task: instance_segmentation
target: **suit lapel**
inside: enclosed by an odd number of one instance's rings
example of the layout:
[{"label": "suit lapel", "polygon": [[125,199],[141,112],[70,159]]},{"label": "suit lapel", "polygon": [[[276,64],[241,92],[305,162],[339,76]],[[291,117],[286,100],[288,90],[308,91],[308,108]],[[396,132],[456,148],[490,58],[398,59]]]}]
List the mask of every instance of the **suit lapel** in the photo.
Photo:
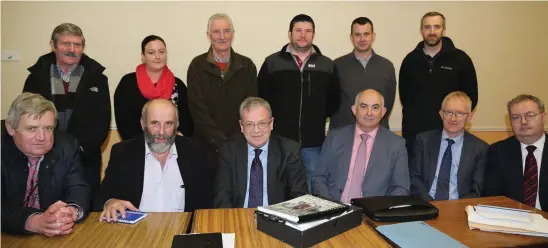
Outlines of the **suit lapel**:
[{"label": "suit lapel", "polygon": [[237,150],[235,151],[237,155],[235,155],[236,165],[236,171],[237,169],[236,177],[237,175],[236,182],[239,184],[235,187],[239,194],[233,194],[236,196],[241,195],[240,200],[237,204],[237,206],[244,206],[246,191],[247,191],[248,161],[248,152],[247,143],[243,135],[241,135],[237,145]]},{"label": "suit lapel", "polygon": [[474,156],[472,156],[474,151],[472,146],[471,139],[471,135],[465,131],[463,137],[463,144],[462,148],[458,166],[457,179],[457,187],[459,195],[459,198],[463,196],[462,186],[464,183],[464,179],[468,175],[472,175],[469,170],[473,169],[474,164],[473,162]]},{"label": "suit lapel", "polygon": [[342,149],[342,162],[338,175],[337,185],[340,189],[344,190],[346,183],[349,171],[352,156],[352,152],[354,140],[354,135],[356,126],[354,124],[352,127],[348,127],[346,132],[342,134],[340,140],[342,140],[341,144],[341,148],[336,148],[337,150]]},{"label": "suit lapel", "polygon": [[540,171],[539,176],[538,190],[539,196],[539,200],[543,211],[548,211],[548,134],[545,133],[545,139],[543,151]]},{"label": "suit lapel", "polygon": [[278,171],[280,167],[281,163],[281,152],[277,140],[271,138],[269,142],[268,148],[267,169],[267,184],[268,192],[267,190],[269,204],[282,201],[285,199],[277,199],[278,195],[276,194],[279,190],[276,190],[276,181],[278,178]]},{"label": "suit lapel", "polygon": [[[363,189],[367,182],[368,182],[369,178],[374,177],[374,172],[377,166],[387,166],[378,162],[383,155],[386,151],[386,145],[384,137],[385,133],[383,132],[385,131],[383,127],[379,126],[371,151],[370,156],[368,160],[365,176],[362,185]],[[365,190],[362,191],[365,192]]]},{"label": "suit lapel", "polygon": [[508,169],[509,175],[508,173],[509,178],[513,178],[512,180],[508,180],[508,185],[504,185],[511,192],[515,192],[516,196],[519,196],[519,201],[524,202],[523,190],[524,192],[523,183],[523,166],[521,146],[519,141],[514,137],[512,141],[509,146],[509,150],[506,151],[508,155],[508,159],[507,163],[509,167]]},{"label": "suit lapel", "polygon": [[431,139],[427,139],[428,145],[427,143],[426,149],[430,150],[429,156],[427,161],[428,175],[427,179],[429,180],[427,185],[428,187],[429,188],[425,189],[429,191],[432,186],[437,168],[439,154],[440,152],[442,132],[441,130],[436,131]]},{"label": "suit lapel", "polygon": [[[135,175],[128,175],[128,178],[135,178],[135,180],[128,180],[134,182],[133,189],[135,191],[135,195],[133,195],[133,199],[127,199],[130,201],[138,208],[139,207],[143,191],[145,167],[145,143],[144,138],[141,134],[140,138],[136,139],[131,145],[134,146],[129,151],[136,151],[136,156],[132,156],[128,157],[128,164],[127,162],[128,168],[128,172]],[[131,187],[128,188],[131,190]]]}]

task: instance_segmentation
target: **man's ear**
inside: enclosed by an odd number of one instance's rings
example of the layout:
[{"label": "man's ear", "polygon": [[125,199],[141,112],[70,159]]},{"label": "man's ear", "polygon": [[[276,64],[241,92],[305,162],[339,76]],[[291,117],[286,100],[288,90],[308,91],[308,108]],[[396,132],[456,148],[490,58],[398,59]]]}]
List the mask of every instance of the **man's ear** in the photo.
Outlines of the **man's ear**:
[{"label": "man's ear", "polygon": [[351,108],[351,110],[354,116],[356,116],[356,105],[352,105]]},{"label": "man's ear", "polygon": [[15,134],[15,129],[14,129],[9,121],[5,121],[5,126],[9,135],[12,136]]},{"label": "man's ear", "polygon": [[55,45],[54,40],[50,40],[50,46],[52,51],[56,50],[55,49]]}]

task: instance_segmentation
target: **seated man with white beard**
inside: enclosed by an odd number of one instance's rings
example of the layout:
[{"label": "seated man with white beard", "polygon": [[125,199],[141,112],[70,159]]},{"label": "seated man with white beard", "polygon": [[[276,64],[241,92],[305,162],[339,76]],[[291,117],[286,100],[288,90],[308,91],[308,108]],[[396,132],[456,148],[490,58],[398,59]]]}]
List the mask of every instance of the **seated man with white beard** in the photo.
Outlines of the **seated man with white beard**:
[{"label": "seated man with white beard", "polygon": [[107,221],[117,221],[117,211],[125,218],[125,209],[146,212],[190,212],[196,209],[212,208],[212,184],[206,168],[206,153],[202,146],[186,137],[176,135],[178,124],[178,116],[177,109],[172,102],[162,99],[156,99],[145,104],[142,111],[141,125],[144,133],[142,136],[115,144],[112,148],[111,156],[105,174],[96,208],[103,209],[99,221],[106,217]]}]

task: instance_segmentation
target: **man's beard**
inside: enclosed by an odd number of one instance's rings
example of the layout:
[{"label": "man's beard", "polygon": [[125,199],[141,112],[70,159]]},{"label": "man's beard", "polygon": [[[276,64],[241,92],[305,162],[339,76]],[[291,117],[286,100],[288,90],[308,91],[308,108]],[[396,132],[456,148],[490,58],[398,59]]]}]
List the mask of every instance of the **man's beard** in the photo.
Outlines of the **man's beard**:
[{"label": "man's beard", "polygon": [[[149,132],[147,127],[146,129],[146,126],[144,130],[144,137],[147,144],[152,152],[157,153],[164,153],[168,151],[174,143],[176,135],[175,131],[171,136],[166,134],[163,135],[159,134],[155,135]],[[166,139],[166,143],[158,143],[154,140],[157,139]]]},{"label": "man's beard", "polygon": [[298,45],[297,41],[295,39],[295,41],[291,43],[292,49],[294,49],[296,51],[303,52],[307,51],[312,48],[312,43],[308,44],[307,45],[303,47]]},{"label": "man's beard", "polygon": [[425,41],[425,43],[429,46],[436,46],[441,42],[442,38],[440,37],[439,36],[439,40],[437,36],[436,39],[433,41],[431,41],[427,38]]}]

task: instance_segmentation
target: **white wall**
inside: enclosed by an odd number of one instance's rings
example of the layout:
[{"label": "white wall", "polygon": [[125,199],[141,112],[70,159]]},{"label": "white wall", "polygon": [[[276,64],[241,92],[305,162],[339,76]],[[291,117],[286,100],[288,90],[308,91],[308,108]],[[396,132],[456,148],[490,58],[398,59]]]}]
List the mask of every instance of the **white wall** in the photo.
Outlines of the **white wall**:
[{"label": "white wall", "polygon": [[[440,11],[448,18],[446,35],[452,38],[456,46],[467,52],[475,64],[479,83],[479,104],[472,126],[473,130],[502,130],[508,127],[505,105],[508,100],[520,93],[532,93],[548,103],[548,34],[546,26],[548,22],[548,2],[526,2],[522,3],[504,2],[9,2],[1,1],[1,50],[20,50],[20,61],[2,61],[1,90],[1,116],[5,119],[10,103],[21,90],[27,74],[26,68],[34,64],[39,56],[49,51],[49,38],[54,27],[63,22],[73,22],[83,29],[87,44],[85,52],[105,66],[112,95],[121,77],[134,69],[140,61],[140,41],[149,34],[157,34],[166,40],[169,53],[169,64],[175,75],[186,82],[186,70],[193,57],[206,51],[208,47],[208,40],[205,34],[208,17],[217,12],[226,12],[232,17],[236,28],[234,49],[252,59],[259,69],[266,56],[280,49],[287,41],[288,23],[295,14],[306,13],[313,17],[316,23],[316,35],[315,42],[325,55],[333,59],[351,51],[352,46],[348,38],[351,20],[359,16],[366,16],[373,20],[378,39],[373,47],[377,53],[386,57],[394,63],[397,73],[404,57],[421,39],[419,31],[420,18],[428,11]],[[397,131],[401,126],[401,108],[398,97],[389,124]]]}]

